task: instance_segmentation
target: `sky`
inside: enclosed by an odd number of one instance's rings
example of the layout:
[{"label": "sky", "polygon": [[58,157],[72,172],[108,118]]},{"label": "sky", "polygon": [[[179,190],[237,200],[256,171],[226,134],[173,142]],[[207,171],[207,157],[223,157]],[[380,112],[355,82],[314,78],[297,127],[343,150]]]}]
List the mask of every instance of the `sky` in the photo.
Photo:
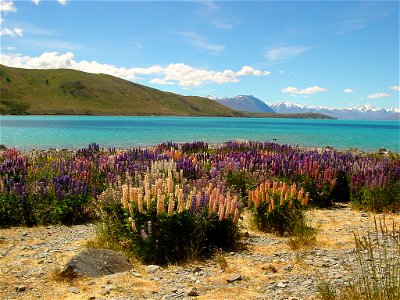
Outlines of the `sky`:
[{"label": "sky", "polygon": [[366,104],[384,108],[399,107],[399,1],[147,1],[90,1],[56,0],[10,1],[0,0],[1,64],[15,67],[40,69],[57,68],[69,68],[94,73],[105,73],[159,89],[186,95],[233,97],[237,95],[252,95],[268,103],[287,101],[306,105],[348,108]]}]

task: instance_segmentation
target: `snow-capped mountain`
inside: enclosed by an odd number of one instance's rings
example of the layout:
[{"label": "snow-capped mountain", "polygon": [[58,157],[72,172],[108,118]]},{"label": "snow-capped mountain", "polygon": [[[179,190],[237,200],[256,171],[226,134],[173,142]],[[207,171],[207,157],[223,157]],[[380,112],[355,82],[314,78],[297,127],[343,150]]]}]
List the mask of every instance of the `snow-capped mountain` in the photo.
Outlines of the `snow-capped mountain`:
[{"label": "snow-capped mountain", "polygon": [[206,97],[220,103],[221,104],[229,107],[236,110],[250,112],[259,112],[276,113],[273,109],[264,102],[256,98],[251,95],[239,95],[235,97],[231,98],[218,98],[210,95]]},{"label": "snow-capped mountain", "polygon": [[280,102],[275,104],[269,105],[278,113],[303,113],[310,112],[319,113],[334,117],[340,119],[358,119],[381,120],[400,120],[400,108],[395,108],[387,109],[379,108],[369,105],[364,105],[351,108],[332,108],[321,106],[307,106],[302,104],[285,102]]}]

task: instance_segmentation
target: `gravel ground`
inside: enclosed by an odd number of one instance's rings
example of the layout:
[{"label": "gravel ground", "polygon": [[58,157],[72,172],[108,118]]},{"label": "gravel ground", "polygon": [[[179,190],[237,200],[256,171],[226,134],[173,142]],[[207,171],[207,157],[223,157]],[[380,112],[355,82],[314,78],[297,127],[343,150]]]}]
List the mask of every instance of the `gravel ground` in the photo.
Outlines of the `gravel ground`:
[{"label": "gravel ground", "polygon": [[[99,278],[81,278],[72,282],[62,282],[55,280],[54,270],[61,269],[72,256],[85,249],[86,242],[94,236],[94,225],[90,224],[70,227],[62,226],[55,226],[28,228],[19,227],[0,230],[0,299],[192,299],[318,299],[317,285],[322,278],[336,285],[345,284],[351,277],[351,267],[355,261],[353,232],[365,233],[373,228],[373,215],[368,213],[353,211],[347,205],[337,209],[323,210],[312,210],[307,213],[312,226],[318,228],[317,243],[314,248],[292,251],[287,243],[288,239],[244,228],[249,233],[248,237],[243,239],[244,249],[224,254],[228,267],[224,272],[215,259],[184,264],[150,268],[139,263],[134,264],[132,270]],[[389,221],[394,220],[400,224],[400,215],[390,215],[385,218]]]}]

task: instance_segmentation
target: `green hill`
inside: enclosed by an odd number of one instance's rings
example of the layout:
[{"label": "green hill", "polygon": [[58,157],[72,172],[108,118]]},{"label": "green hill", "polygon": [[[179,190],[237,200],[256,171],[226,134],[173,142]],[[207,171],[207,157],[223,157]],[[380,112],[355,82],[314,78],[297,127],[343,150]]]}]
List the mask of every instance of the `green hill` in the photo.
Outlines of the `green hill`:
[{"label": "green hill", "polygon": [[163,115],[251,117],[296,118],[331,118],[320,114],[288,114],[252,113],[233,110],[217,102],[206,98],[193,96],[184,96],[162,91],[105,74],[92,74],[69,69],[56,69],[44,70],[12,68],[0,65],[0,114],[36,114],[102,115]]},{"label": "green hill", "polygon": [[0,114],[77,114],[100,115],[166,115],[199,116],[243,116],[242,112],[237,112],[218,103],[202,97],[184,96],[151,88],[105,74],[91,74],[79,71],[67,69],[41,70],[22,69],[7,67],[0,64]]}]

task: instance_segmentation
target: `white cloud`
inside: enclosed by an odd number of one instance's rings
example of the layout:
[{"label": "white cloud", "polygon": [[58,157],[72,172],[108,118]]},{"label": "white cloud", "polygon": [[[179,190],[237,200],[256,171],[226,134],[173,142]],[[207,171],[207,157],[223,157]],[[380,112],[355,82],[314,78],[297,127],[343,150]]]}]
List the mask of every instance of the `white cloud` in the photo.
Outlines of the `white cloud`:
[{"label": "white cloud", "polygon": [[287,46],[285,47],[279,47],[270,49],[265,53],[266,58],[272,61],[276,61],[280,60],[289,59],[293,58],[310,49],[310,47],[298,46]]},{"label": "white cloud", "polygon": [[8,13],[9,12],[16,12],[17,10],[15,6],[14,5],[13,1],[4,1],[0,0],[0,12]]},{"label": "white cloud", "polygon": [[322,92],[326,92],[327,90],[326,88],[322,88],[318,86],[313,86],[303,89],[299,89],[295,87],[288,87],[281,90],[282,93],[288,93],[293,95],[297,94],[308,95],[317,93]]},{"label": "white cloud", "polygon": [[23,56],[19,54],[1,54],[0,63],[8,66],[32,69],[48,69],[63,68],[80,70],[85,72],[94,73],[102,73],[111,75],[128,80],[135,80],[141,75],[156,75],[155,78],[150,79],[150,83],[157,84],[177,84],[181,86],[199,86],[205,83],[214,83],[221,84],[231,82],[238,82],[240,76],[265,76],[271,73],[268,71],[263,71],[254,69],[248,66],[244,66],[238,71],[229,70],[219,71],[210,70],[192,67],[182,63],[170,64],[165,67],[155,65],[145,68],[132,68],[118,67],[108,64],[102,64],[95,61],[75,61],[73,52],[69,52],[62,54],[55,52],[46,52],[37,57]]},{"label": "white cloud", "polygon": [[178,34],[180,35],[187,38],[192,45],[198,48],[205,50],[210,51],[214,53],[218,53],[224,50],[226,46],[215,44],[209,43],[207,38],[199,35],[197,33],[193,32],[183,32]]},{"label": "white cloud", "polygon": [[173,82],[164,80],[164,79],[159,78],[155,78],[151,80],[150,83],[162,85],[170,85],[175,83]]},{"label": "white cloud", "polygon": [[380,98],[389,97],[390,95],[386,93],[382,92],[378,93],[376,93],[368,95],[367,98],[371,99],[375,99]]},{"label": "white cloud", "polygon": [[5,48],[9,51],[14,51],[15,49],[15,47],[9,46]]},{"label": "white cloud", "polygon": [[354,93],[354,90],[350,89],[351,88],[347,88],[343,90],[343,93]]},{"label": "white cloud", "polygon": [[261,75],[261,71],[259,70],[254,70],[252,67],[248,66],[243,66],[241,70],[237,72],[237,75],[257,75],[255,76]]},{"label": "white cloud", "polygon": [[400,91],[400,86],[390,86],[389,89],[392,90],[396,91]]},{"label": "white cloud", "polygon": [[0,30],[0,36],[7,36],[14,37],[18,36],[21,37],[23,36],[23,32],[22,29],[18,28],[8,29],[10,28],[4,28]]},{"label": "white cloud", "polygon": [[39,5],[40,1],[41,0],[32,0],[32,1],[35,5]]},{"label": "white cloud", "polygon": [[69,1],[67,0],[56,0],[62,5],[67,5],[65,4]]}]

